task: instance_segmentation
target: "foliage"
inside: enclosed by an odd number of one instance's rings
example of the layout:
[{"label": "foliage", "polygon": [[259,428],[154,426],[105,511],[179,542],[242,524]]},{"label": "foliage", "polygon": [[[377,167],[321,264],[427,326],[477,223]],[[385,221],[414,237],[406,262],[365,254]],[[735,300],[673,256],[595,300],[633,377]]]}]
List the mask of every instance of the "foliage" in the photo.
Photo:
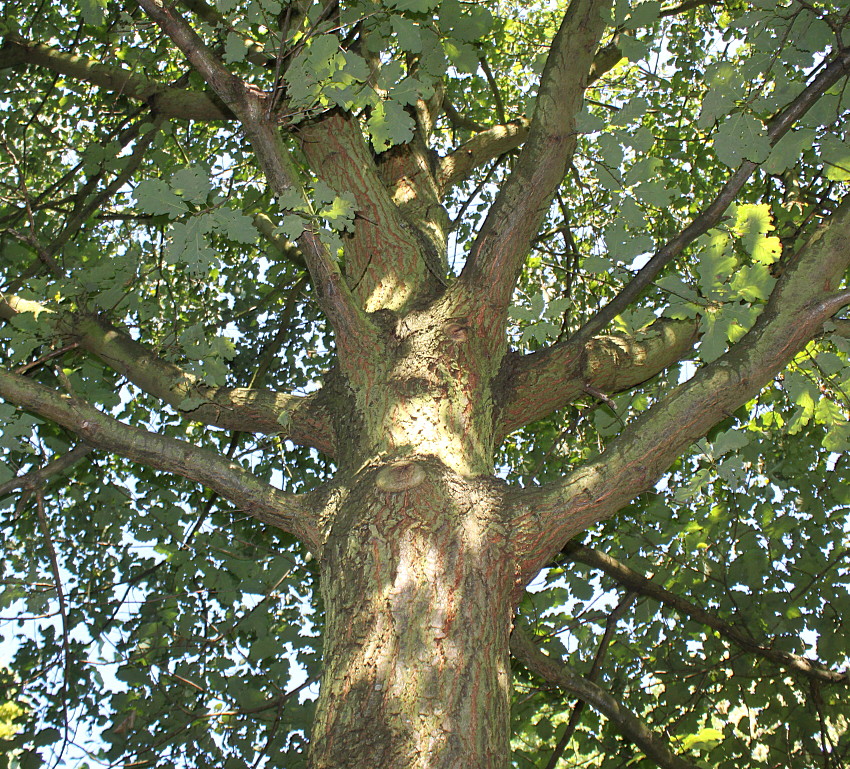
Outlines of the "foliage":
[{"label": "foliage", "polygon": [[[40,303],[37,311],[1,314],[2,367],[85,400],[124,423],[215,451],[286,492],[310,491],[332,476],[336,466],[326,454],[274,434],[211,426],[198,416],[220,387],[260,387],[306,395],[335,364],[337,338],[317,303],[295,240],[314,230],[343,270],[351,234],[367,214],[354,190],[334,188],[304,155],[298,133],[338,111],[357,115],[374,157],[422,142],[417,105],[444,99],[428,142],[444,158],[486,129],[535,119],[537,83],[564,4],[442,0],[355,0],[343,3],[220,0],[177,4],[231,71],[277,100],[279,130],[302,186],[287,196],[270,189],[246,136],[232,120],[202,116],[222,107],[184,56],[136,4],[73,0],[50,4],[12,0],[1,11],[0,294]],[[525,488],[554,481],[585,462],[696,371],[727,354],[759,318],[782,271],[849,190],[848,82],[841,78],[776,141],[772,122],[850,41],[850,10],[844,0],[664,3],[616,0],[602,45],[616,46],[616,59],[587,88],[573,161],[536,236],[514,292],[507,334],[518,356],[564,341],[620,293],[651,256],[706,211],[736,168],[759,164],[719,221],[698,237],[606,329],[614,337],[649,343],[660,319],[691,324],[700,340],[652,375],[619,390],[587,388],[574,402],[508,435],[498,452],[497,474]],[[81,445],[75,433],[8,400],[0,404],[3,653],[36,717],[21,765],[99,766],[138,760],[153,766],[262,766],[269,756],[290,769],[304,766],[321,657],[323,615],[315,560],[297,537],[263,523],[201,484],[100,449],[32,486],[15,483]],[[623,703],[697,767],[841,767],[850,751],[850,699],[845,685],[782,665],[765,650],[806,657],[817,671],[847,671],[850,636],[847,452],[850,441],[847,322],[837,317],[756,395],[683,453],[655,486],[580,538],[585,546],[609,555],[686,602],[674,608],[565,550],[524,596],[515,622]],[[514,767],[645,766],[650,764],[612,721],[517,663],[514,669]],[[51,314],[102,318],[198,380],[169,405],[51,322]],[[524,135],[483,155],[443,198],[451,222],[447,275],[459,273],[499,191],[516,166]],[[709,626],[686,606],[708,612],[734,636]],[[166,86],[193,94],[181,102]]]}]

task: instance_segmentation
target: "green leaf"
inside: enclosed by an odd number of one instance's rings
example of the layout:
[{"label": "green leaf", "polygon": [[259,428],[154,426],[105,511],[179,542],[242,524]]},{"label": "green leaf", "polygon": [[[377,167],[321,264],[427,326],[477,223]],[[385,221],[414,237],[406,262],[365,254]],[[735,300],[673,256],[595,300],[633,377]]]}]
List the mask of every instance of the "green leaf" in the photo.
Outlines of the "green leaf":
[{"label": "green leaf", "polygon": [[170,189],[169,185],[159,179],[141,181],[134,190],[133,195],[138,207],[142,212],[154,215],[166,215],[172,219],[179,217],[187,212],[187,208],[183,200]]},{"label": "green leaf", "polygon": [[647,204],[659,208],[665,208],[669,205],[675,194],[673,190],[667,189],[664,183],[659,181],[644,181],[637,185],[633,191],[637,198]]},{"label": "green leaf", "polygon": [[714,151],[720,161],[732,168],[737,168],[744,159],[757,163],[764,161],[770,153],[771,148],[762,123],[754,115],[739,113],[730,116],[721,124],[714,137],[713,143]]},{"label": "green leaf", "polygon": [[737,270],[730,284],[730,290],[733,297],[737,296],[747,302],[762,301],[767,301],[776,282],[776,278],[771,275],[767,267],[761,264],[754,265],[744,265]]},{"label": "green leaf", "polygon": [[216,231],[221,233],[225,237],[234,242],[244,244],[254,244],[257,239],[257,231],[251,218],[236,210],[226,207],[220,207],[210,212],[210,220]]},{"label": "green leaf", "polygon": [[397,102],[402,105],[414,106],[420,98],[429,98],[433,93],[433,88],[412,77],[405,77],[389,89],[389,95],[391,100]]},{"label": "green leaf", "polygon": [[850,424],[846,422],[833,425],[827,432],[822,441],[822,446],[828,451],[837,453],[850,451]]},{"label": "green leaf", "polygon": [[702,242],[709,242],[701,251],[697,270],[700,280],[700,286],[704,294],[708,296],[717,296],[719,288],[726,283],[738,265],[738,259],[727,250],[728,244],[728,236],[718,231],[710,231]]},{"label": "green leaf", "polygon": [[291,241],[295,241],[300,237],[304,230],[306,221],[303,216],[296,214],[290,214],[283,217],[281,224],[278,229]]},{"label": "green leaf", "polygon": [[178,409],[183,412],[191,412],[203,405],[210,402],[203,397],[193,396],[184,398],[177,406]]},{"label": "green leaf", "polygon": [[743,94],[745,82],[742,75],[731,61],[722,60],[706,68],[705,81],[710,88],[703,98],[697,123],[699,128],[708,129],[728,114]]},{"label": "green leaf", "polygon": [[723,733],[719,730],[714,728],[706,727],[696,733],[685,736],[681,743],[682,749],[687,750],[694,750],[707,751],[712,749],[720,743],[723,739]]},{"label": "green leaf", "polygon": [[659,17],[662,3],[657,0],[647,0],[633,8],[625,24],[625,28],[632,30],[647,26],[656,21]]},{"label": "green leaf", "polygon": [[597,115],[590,112],[586,105],[579,113],[576,120],[578,134],[587,134],[594,133],[601,130],[605,126],[605,122]]},{"label": "green leaf", "polygon": [[207,172],[199,166],[191,166],[182,169],[172,175],[170,185],[175,194],[190,203],[199,204],[205,203],[211,190],[211,185]]},{"label": "green leaf", "polygon": [[334,230],[341,231],[353,231],[354,216],[356,209],[354,196],[350,193],[343,193],[342,195],[334,196],[332,200],[319,211],[318,215],[326,220]]},{"label": "green leaf", "polygon": [[748,445],[750,439],[743,430],[732,429],[718,435],[714,440],[712,445],[714,456],[719,457],[731,451],[736,451]]},{"label": "green leaf", "polygon": [[235,32],[229,31],[226,37],[223,59],[226,64],[231,64],[246,61],[248,53],[248,47],[244,38]]},{"label": "green leaf", "polygon": [[213,219],[208,215],[191,216],[186,222],[175,222],[169,231],[170,239],[165,252],[167,263],[184,266],[191,274],[200,275],[208,272],[217,257],[215,250],[211,247],[206,236],[213,229]]},{"label": "green leaf", "polygon": [[735,322],[733,317],[718,312],[704,313],[701,319],[701,334],[699,346],[699,358],[706,362],[712,362],[726,352],[731,325]]},{"label": "green leaf", "polygon": [[447,57],[449,62],[459,71],[465,73],[475,73],[479,67],[479,57],[477,51],[472,45],[462,42],[457,42],[452,39],[445,39],[443,42],[443,48]]},{"label": "green leaf", "polygon": [[815,137],[815,130],[806,128],[801,128],[790,132],[779,140],[762,166],[765,173],[775,175],[782,173],[796,164],[799,160],[804,151],[812,147]]},{"label": "green leaf", "polygon": [[107,5],[107,0],[78,0],[83,21],[87,24],[92,26],[101,28],[105,26]]},{"label": "green leaf", "polygon": [[389,8],[395,9],[402,12],[407,12],[425,14],[431,13],[436,8],[440,5],[439,0],[384,0],[384,4]]},{"label": "green leaf", "polygon": [[820,141],[820,156],[826,167],[826,177],[833,181],[850,181],[850,143],[841,141],[833,136],[827,135]]},{"label": "green leaf", "polygon": [[392,27],[402,50],[412,53],[419,53],[422,49],[422,40],[419,26],[411,20],[401,16],[392,16]]},{"label": "green leaf", "polygon": [[642,182],[647,182],[656,180],[661,170],[662,162],[660,158],[652,157],[647,157],[636,160],[629,169],[626,175],[626,182],[629,186]]},{"label": "green leaf", "polygon": [[618,139],[612,134],[608,133],[604,133],[599,136],[597,142],[600,152],[600,157],[603,163],[610,168],[618,168],[623,160],[623,150]]},{"label": "green leaf", "polygon": [[640,62],[647,54],[649,50],[647,44],[632,37],[626,34],[621,34],[618,39],[618,44],[624,56],[631,62]]},{"label": "green leaf", "polygon": [[[621,262],[628,263],[637,256],[651,252],[654,248],[654,241],[647,235],[643,233],[634,234],[628,231],[622,222],[617,221],[604,230],[605,242],[613,258]],[[609,262],[608,269],[612,266]]]},{"label": "green leaf", "polygon": [[393,146],[410,141],[413,137],[414,123],[409,114],[397,103],[393,101],[381,101],[373,110],[367,122],[373,145],[377,152],[383,152]]},{"label": "green leaf", "polygon": [[440,29],[444,36],[450,36],[460,43],[470,43],[478,41],[488,33],[492,25],[493,18],[489,10],[482,6],[471,5],[466,9],[456,0],[443,0],[439,7],[439,17]]}]

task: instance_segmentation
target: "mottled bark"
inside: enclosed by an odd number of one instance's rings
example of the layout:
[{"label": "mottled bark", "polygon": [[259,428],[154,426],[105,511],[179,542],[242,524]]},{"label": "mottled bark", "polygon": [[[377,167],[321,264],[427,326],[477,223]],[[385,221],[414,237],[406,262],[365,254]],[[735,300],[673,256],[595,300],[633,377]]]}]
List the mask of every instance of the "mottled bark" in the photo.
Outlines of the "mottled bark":
[{"label": "mottled bark", "polygon": [[308,122],[299,127],[297,134],[302,150],[321,179],[339,193],[350,193],[358,203],[353,235],[347,238],[345,268],[352,290],[364,308],[371,312],[383,309],[401,310],[424,291],[432,290],[436,281],[423,258],[421,242],[413,226],[409,224],[379,176],[377,165],[355,118],[335,111],[319,120]]},{"label": "mottled bark", "polygon": [[368,468],[333,493],[328,511],[333,522],[324,548],[322,593],[326,609],[323,680],[312,738],[312,766],[316,769],[376,767],[399,769],[504,769],[509,752],[508,737],[510,682],[508,644],[511,622],[510,588],[512,565],[506,554],[506,529],[500,515],[501,484],[488,478],[465,479],[435,460],[420,460],[403,470],[398,467]]},{"label": "mottled bark", "polygon": [[463,306],[437,300],[426,310],[408,314],[386,330],[392,340],[380,365],[372,367],[370,382],[328,382],[328,390],[338,392],[336,429],[340,431],[339,475],[323,509],[322,588],[326,610],[323,684],[312,739],[312,764],[316,769],[373,766],[403,769],[505,768],[508,756],[509,679],[508,648],[512,609],[510,596],[515,572],[502,506],[503,483],[493,478],[493,402],[491,386],[499,362],[487,359],[474,322],[463,315]]},{"label": "mottled bark", "polygon": [[[830,226],[787,269],[756,326],[726,354],[662,399],[609,443],[608,449],[556,483],[539,488],[509,489],[494,477],[494,450],[506,433],[559,409],[589,389],[616,392],[644,381],[680,359],[696,343],[696,324],[659,320],[645,339],[602,334],[601,315],[567,342],[524,358],[509,354],[504,325],[515,282],[576,147],[575,121],[588,79],[616,62],[616,48],[597,53],[610,0],[573,0],[550,50],[531,123],[524,119],[483,132],[437,164],[421,138],[374,159],[354,117],[331,112],[299,128],[298,137],[318,179],[357,198],[356,231],[347,242],[344,268],[309,227],[297,243],[335,337],[337,361],[320,394],[303,399],[251,390],[202,389],[196,379],[98,318],[78,315],[45,319],[50,334],[64,335],[151,394],[176,407],[188,396],[203,396],[194,418],[229,429],[277,432],[282,416],[293,438],[334,453],[338,471],[333,483],[307,495],[283,494],[224,457],[180,441],[122,424],[82,401],[14,374],[0,373],[0,396],[75,432],[87,444],[202,483],[256,517],[302,538],[320,559],[325,607],[325,666],[311,749],[313,768],[460,769],[508,767],[509,643],[512,612],[526,584],[574,534],[617,510],[656,481],[689,444],[759,391],[850,297],[837,288],[849,261],[850,203],[841,207]],[[193,98],[186,114],[238,117],[274,196],[299,187],[300,172],[268,110],[268,98],[229,72],[171,5],[138,0],[217,94]],[[486,159],[525,143],[475,242],[461,277],[445,287],[445,218],[440,196]],[[32,62],[140,100],[154,100],[162,115],[173,92],[117,68],[104,69],[58,52],[15,42],[0,53],[0,67]],[[16,298],[0,304],[0,318],[45,308],[23,308]],[[437,104],[418,117],[424,132]],[[850,59],[831,73],[842,77]]]}]

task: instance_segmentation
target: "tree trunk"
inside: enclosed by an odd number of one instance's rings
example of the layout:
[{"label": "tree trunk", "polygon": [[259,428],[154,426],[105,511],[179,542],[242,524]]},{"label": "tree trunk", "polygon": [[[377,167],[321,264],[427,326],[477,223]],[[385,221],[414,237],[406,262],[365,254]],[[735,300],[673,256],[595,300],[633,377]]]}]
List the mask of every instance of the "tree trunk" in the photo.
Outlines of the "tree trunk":
[{"label": "tree trunk", "polygon": [[506,768],[509,762],[509,641],[515,568],[503,514],[504,484],[492,477],[493,401],[489,383],[498,360],[491,359],[458,318],[458,310],[438,301],[427,315],[398,319],[375,358],[351,369],[363,374],[341,378],[335,389],[347,403],[337,403],[340,468],[335,489],[327,495],[321,517],[326,523],[322,553],[322,590],[326,612],[323,680],[312,737],[311,759],[314,769],[379,767],[383,769]]},{"label": "tree trunk", "polygon": [[410,479],[420,481],[413,489],[381,490],[381,470],[367,470],[345,492],[325,551],[322,588],[326,610],[323,682],[312,737],[312,767],[327,769],[378,767],[390,769],[486,767],[502,769],[508,765],[509,702],[510,686],[508,648],[511,623],[510,591],[513,571],[504,553],[505,531],[498,515],[501,487],[490,480],[465,480],[433,461],[419,461],[405,470]]}]

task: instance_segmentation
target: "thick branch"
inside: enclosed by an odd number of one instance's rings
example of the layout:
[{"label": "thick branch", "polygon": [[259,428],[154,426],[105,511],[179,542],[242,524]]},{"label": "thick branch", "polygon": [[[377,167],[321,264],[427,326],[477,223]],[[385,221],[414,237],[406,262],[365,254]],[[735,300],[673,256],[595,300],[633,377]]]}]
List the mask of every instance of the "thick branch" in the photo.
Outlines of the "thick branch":
[{"label": "thick branch", "polygon": [[9,68],[30,64],[40,66],[73,79],[90,83],[110,92],[147,104],[158,114],[164,117],[208,121],[232,119],[234,115],[216,96],[175,87],[165,86],[142,75],[135,74],[121,68],[98,63],[83,56],[68,54],[39,43],[29,43],[19,39],[7,37],[0,51],[0,69]]},{"label": "thick branch", "polygon": [[422,130],[417,130],[407,144],[398,145],[379,155],[378,161],[379,176],[391,195],[393,203],[419,242],[420,250],[428,268],[426,275],[430,280],[430,287],[445,283],[448,267],[446,259],[450,219],[441,202],[442,197],[435,172],[436,153],[427,146]]},{"label": "thick branch", "polygon": [[371,312],[381,309],[399,310],[417,293],[430,276],[422,256],[423,245],[405,221],[379,176],[376,164],[355,118],[334,111],[317,120],[307,122],[298,128],[297,135],[310,166],[319,177],[338,193],[347,192],[353,194],[357,205],[354,236],[347,239],[345,248],[347,276],[361,305]]},{"label": "thick branch", "polygon": [[562,551],[567,557],[602,571],[621,585],[636,593],[652,598],[699,623],[705,625],[744,650],[762,657],[793,673],[797,673],[821,684],[849,684],[850,680],[847,673],[835,672],[799,655],[768,647],[758,643],[742,628],[729,623],[665,588],[610,556],[596,549],[570,542]]},{"label": "thick branch", "polygon": [[529,119],[522,117],[480,132],[441,160],[438,176],[438,183],[443,194],[453,186],[467,178],[471,171],[492,159],[521,146],[528,136],[531,123]]},{"label": "thick branch", "polygon": [[648,380],[680,360],[691,351],[698,337],[698,321],[661,319],[652,324],[639,339],[621,333],[595,337],[583,350],[569,342],[514,359],[506,358],[505,395],[498,431],[499,438],[564,406],[585,394],[590,389],[612,394],[628,390]]},{"label": "thick branch", "polygon": [[460,278],[466,286],[484,292],[492,314],[502,316],[509,305],[517,275],[556,190],[563,180],[577,142],[575,119],[580,110],[590,68],[600,38],[605,28],[603,16],[611,6],[610,0],[573,0],[552,43],[538,92],[534,117],[527,140],[514,170],[501,189],[475,242]]},{"label": "thick branch", "polygon": [[[183,53],[192,65],[239,119],[273,193],[279,195],[291,189],[301,189],[298,173],[283,142],[276,122],[267,112],[267,95],[260,93],[228,70],[174,8],[161,5],[155,0],[137,0],[139,4]],[[375,329],[358,306],[347,285],[334,255],[329,254],[313,224],[309,222],[298,242],[317,291],[318,302],[336,332],[336,342],[340,355],[340,366],[351,376],[362,375],[362,362],[375,352],[378,337]]]},{"label": "thick branch", "polygon": [[564,662],[547,656],[538,648],[523,629],[515,627],[511,635],[511,653],[532,672],[547,682],[570,692],[587,703],[611,721],[623,735],[637,746],[662,769],[696,769],[695,765],[676,755],[663,738],[653,731],[639,718],[598,685],[586,679]]},{"label": "thick branch", "polygon": [[[439,189],[443,195],[453,186],[465,180],[472,170],[505,153],[518,148],[526,141],[532,122],[524,116],[487,129],[473,124],[476,135],[441,160],[438,176]],[[598,50],[591,63],[585,86],[589,86],[613,68],[624,57],[614,41]],[[446,111],[453,123],[457,121],[450,116],[450,105],[446,104]]]},{"label": "thick branch", "polygon": [[681,385],[628,426],[608,446],[603,454],[553,484],[513,492],[515,503],[514,519],[517,556],[522,565],[518,589],[549,561],[570,538],[593,523],[613,515],[632,498],[651,487],[690,444],[757,394],[809,340],[820,332],[824,323],[850,302],[850,292],[837,290],[850,263],[850,200],[849,196],[827,223],[823,224],[778,281],[765,308],[751,330],[723,356],[699,370],[693,378]]},{"label": "thick branch", "polygon": [[[726,210],[758,167],[757,163],[745,159],[732,175],[714,200],[689,226],[659,249],[647,263],[617,296],[591,318],[584,325],[572,338],[579,343],[587,340],[602,330],[618,315],[625,311],[656,278],[665,265],[677,258],[695,239],[717,225]],[[769,123],[767,133],[770,145],[774,146],[817,101],[830,88],[850,72],[850,47],[838,53],[830,64],[822,70],[810,85],[806,87],[795,100]]]},{"label": "thick branch", "polygon": [[84,401],[52,390],[25,377],[0,371],[0,397],[17,406],[69,429],[90,446],[119,454],[146,466],[170,472],[200,483],[226,498],[250,515],[295,535],[316,551],[320,548],[318,522],[305,496],[285,493],[267,484],[242,467],[217,453],[182,441],[126,425],[102,413]]},{"label": "thick branch", "polygon": [[298,248],[290,241],[278,233],[278,226],[268,215],[261,213],[255,213],[252,220],[254,226],[260,233],[276,250],[277,254],[293,264],[303,268],[306,266],[303,256]]},{"label": "thick branch", "polygon": [[[108,366],[144,391],[169,404],[191,420],[242,432],[281,434],[297,443],[310,445],[332,455],[334,451],[333,433],[318,403],[318,394],[305,397],[292,396],[260,389],[211,387],[177,365],[163,360],[151,350],[101,318],[57,313],[35,302],[8,296],[0,299],[0,318],[10,319],[20,313],[33,313],[43,327],[45,336],[61,335],[77,342],[79,347],[95,355]],[[189,411],[180,409],[186,398],[203,398],[205,402]]]}]

